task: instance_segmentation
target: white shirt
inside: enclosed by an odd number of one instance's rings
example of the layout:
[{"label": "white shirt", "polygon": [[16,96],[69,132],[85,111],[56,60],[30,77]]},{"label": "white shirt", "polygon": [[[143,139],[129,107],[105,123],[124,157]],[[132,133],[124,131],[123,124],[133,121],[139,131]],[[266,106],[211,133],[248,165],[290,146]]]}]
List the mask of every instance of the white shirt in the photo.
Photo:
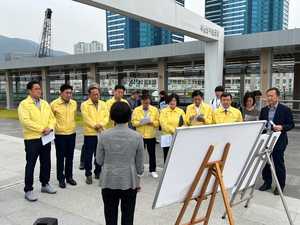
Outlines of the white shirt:
[{"label": "white shirt", "polygon": [[219,98],[216,97],[211,101],[211,105],[213,110],[214,111],[220,107],[221,107],[221,100]]}]

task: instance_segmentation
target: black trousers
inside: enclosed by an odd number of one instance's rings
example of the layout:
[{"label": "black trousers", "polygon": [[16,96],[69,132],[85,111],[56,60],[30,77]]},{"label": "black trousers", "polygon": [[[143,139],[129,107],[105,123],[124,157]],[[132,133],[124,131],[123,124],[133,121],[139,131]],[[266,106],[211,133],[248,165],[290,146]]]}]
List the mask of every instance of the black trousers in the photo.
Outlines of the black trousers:
[{"label": "black trousers", "polygon": [[147,148],[148,153],[149,157],[149,164],[150,164],[149,168],[149,172],[156,172],[156,138],[152,138],[150,139],[144,139],[144,144],[146,149]]},{"label": "black trousers", "polygon": [[69,135],[55,135],[56,158],[57,160],[57,180],[61,182],[65,180],[66,179],[72,179],[73,177],[73,167],[74,149],[75,147],[76,133]]},{"label": "black trousers", "polygon": [[[93,156],[95,158],[96,154],[97,145],[98,141],[97,136],[84,136],[84,147],[85,147],[84,151],[84,155],[85,161],[84,159],[85,169],[85,176],[91,176],[92,174],[92,166]],[[95,167],[94,172],[95,175],[100,175],[101,169],[101,168],[96,162],[96,160],[94,159],[94,163]]]},{"label": "black trousers", "polygon": [[81,150],[80,159],[80,163],[83,164],[84,164],[84,148],[85,148],[83,143]]},{"label": "black trousers", "polygon": [[164,163],[165,163],[168,155],[169,149],[171,147],[165,147],[163,148],[164,158]]},{"label": "black trousers", "polygon": [[[276,174],[277,177],[279,182],[282,189],[282,191],[285,187],[286,179],[286,171],[284,159],[284,154],[286,147],[283,149],[276,148],[273,150],[272,157],[274,163]],[[271,169],[269,164],[266,164],[262,172],[263,180],[264,180],[266,184],[271,185],[272,183],[272,176]]]},{"label": "black trousers", "polygon": [[106,223],[106,225],[117,225],[118,223],[118,209],[120,201],[121,201],[121,225],[133,225],[134,223],[134,215],[136,200],[137,190],[132,189],[124,190],[102,189],[102,195],[104,206],[104,211]]},{"label": "black trousers", "polygon": [[32,191],[33,189],[34,175],[34,171],[37,160],[39,157],[40,163],[40,172],[39,179],[42,185],[43,186],[44,186],[49,183],[50,178],[51,162],[51,142],[44,146],[43,147],[41,139],[35,139],[33,140],[24,140],[26,156],[25,177],[25,185],[24,190],[25,192]]}]

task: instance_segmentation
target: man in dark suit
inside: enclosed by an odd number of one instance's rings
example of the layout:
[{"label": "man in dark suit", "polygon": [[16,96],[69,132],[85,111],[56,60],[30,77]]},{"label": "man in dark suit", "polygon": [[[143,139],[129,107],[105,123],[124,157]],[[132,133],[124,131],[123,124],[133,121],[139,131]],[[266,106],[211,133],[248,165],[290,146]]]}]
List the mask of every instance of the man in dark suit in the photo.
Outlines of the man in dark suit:
[{"label": "man in dark suit", "polygon": [[[272,158],[275,166],[276,174],[282,190],[284,190],[285,186],[286,178],[286,170],[284,160],[284,153],[286,148],[288,144],[288,139],[287,132],[294,128],[293,116],[291,110],[286,106],[280,103],[279,104],[280,92],[277,88],[270,88],[266,93],[268,106],[262,108],[260,115],[260,120],[268,120],[267,129],[277,132],[281,130],[281,134],[275,146],[272,154]],[[265,191],[271,189],[272,181],[272,176],[270,167],[267,163],[262,172],[264,183],[259,189],[261,191]],[[277,187],[274,191],[275,196],[279,194]]]}]

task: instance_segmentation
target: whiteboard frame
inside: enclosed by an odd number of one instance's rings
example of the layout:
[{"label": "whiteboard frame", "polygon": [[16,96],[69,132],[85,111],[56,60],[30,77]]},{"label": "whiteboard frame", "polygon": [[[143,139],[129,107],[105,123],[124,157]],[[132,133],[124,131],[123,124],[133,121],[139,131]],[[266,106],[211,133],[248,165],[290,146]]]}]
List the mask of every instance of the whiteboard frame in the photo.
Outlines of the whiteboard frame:
[{"label": "whiteboard frame", "polygon": [[[247,162],[251,159],[252,154],[251,154],[256,146],[260,136],[264,130],[265,129],[265,125],[267,121],[263,120],[258,121],[243,122],[231,123],[217,124],[211,125],[207,125],[188,127],[184,127],[176,128],[176,129],[172,143],[170,147],[168,155],[166,159],[163,171],[158,186],[153,202],[152,207],[152,209],[156,209],[156,205],[162,186],[168,166],[169,162],[173,149],[175,140],[176,140],[178,130],[193,129],[198,129],[200,126],[201,128],[208,127],[212,127],[212,126],[216,127],[233,126],[237,126],[241,124],[253,124],[259,122],[264,122],[264,127],[263,125],[261,129],[258,136],[257,136],[255,141],[249,154],[247,157]],[[240,173],[235,185],[237,184],[240,179],[240,176],[242,176],[245,169],[248,163],[247,163],[246,163]]]}]

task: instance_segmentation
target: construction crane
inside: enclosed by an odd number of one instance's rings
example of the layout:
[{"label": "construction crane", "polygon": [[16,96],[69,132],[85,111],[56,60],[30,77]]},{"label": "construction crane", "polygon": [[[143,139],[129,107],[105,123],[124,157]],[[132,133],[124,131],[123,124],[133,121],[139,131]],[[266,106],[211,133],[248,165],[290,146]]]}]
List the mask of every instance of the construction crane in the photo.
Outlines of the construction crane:
[{"label": "construction crane", "polygon": [[51,43],[51,24],[52,10],[49,8],[47,8],[45,12],[45,17],[43,26],[41,42],[40,43],[37,55],[39,57],[48,57],[52,56]]}]

